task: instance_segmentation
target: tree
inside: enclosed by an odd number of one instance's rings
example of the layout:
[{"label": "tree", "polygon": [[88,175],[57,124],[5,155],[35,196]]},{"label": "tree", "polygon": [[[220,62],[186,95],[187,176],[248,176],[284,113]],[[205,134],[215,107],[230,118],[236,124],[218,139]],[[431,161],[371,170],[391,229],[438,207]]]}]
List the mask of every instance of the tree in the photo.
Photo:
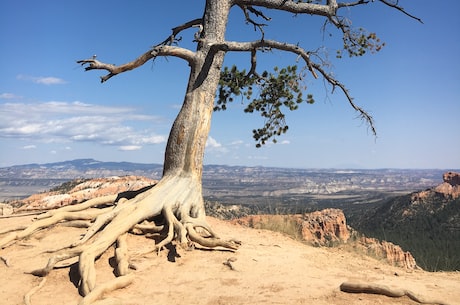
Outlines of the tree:
[{"label": "tree", "polygon": [[[78,61],[87,70],[104,70],[109,73],[101,77],[101,82],[108,81],[111,77],[136,68],[157,57],[172,56],[185,60],[190,65],[190,75],[182,107],[172,127],[165,152],[163,176],[156,186],[130,195],[122,194],[93,199],[77,205],[66,207],[40,215],[40,220],[21,232],[17,227],[0,241],[1,247],[59,221],[79,218],[93,220],[84,238],[54,253],[45,267],[34,271],[35,275],[44,276],[50,272],[58,262],[74,257],[79,257],[80,287],[88,302],[94,299],[94,295],[105,289],[112,289],[129,283],[132,278],[129,272],[124,239],[130,230],[146,231],[164,228],[167,233],[165,238],[155,246],[158,251],[173,241],[185,246],[196,243],[206,247],[220,247],[235,250],[240,246],[237,240],[221,240],[206,222],[202,191],[202,171],[205,146],[208,136],[213,110],[225,110],[227,104],[236,96],[242,95],[250,100],[245,112],[259,112],[265,120],[264,126],[253,131],[258,147],[270,139],[274,140],[288,129],[283,111],[296,109],[300,103],[313,103],[312,95],[303,96],[302,79],[310,75],[314,78],[322,78],[331,86],[331,90],[338,88],[345,96],[350,105],[375,133],[372,117],[354,102],[346,87],[326,70],[324,60],[317,51],[304,49],[298,45],[287,42],[265,39],[264,27],[271,20],[264,9],[276,10],[307,17],[313,15],[324,18],[325,26],[332,26],[340,31],[344,49],[338,51],[337,57],[347,54],[352,57],[380,50],[383,45],[375,34],[364,30],[352,28],[350,21],[340,15],[341,11],[368,4],[375,1],[361,0],[346,1],[326,0],[207,0],[202,17],[187,22],[172,29],[172,33],[163,41],[156,45],[134,60],[121,65],[115,65],[102,62],[94,57]],[[247,23],[260,33],[260,39],[247,42],[227,41],[225,35],[230,9],[238,9],[243,12]],[[118,246],[116,253],[118,278],[102,287],[95,287],[96,272],[93,261],[114,243]],[[305,66],[299,70],[296,65],[270,71],[257,71],[257,55],[272,50],[277,50],[297,55]],[[246,72],[235,67],[222,69],[225,55],[231,52],[247,52],[250,56],[250,70]],[[190,28],[196,28],[194,39],[197,47],[194,51],[181,47],[178,34]],[[420,20],[408,13],[395,0],[377,0],[382,4],[400,11],[412,18]],[[114,206],[85,211],[89,207],[105,205]],[[258,90],[258,96],[252,99],[252,93]],[[148,225],[140,223],[150,221]]]}]

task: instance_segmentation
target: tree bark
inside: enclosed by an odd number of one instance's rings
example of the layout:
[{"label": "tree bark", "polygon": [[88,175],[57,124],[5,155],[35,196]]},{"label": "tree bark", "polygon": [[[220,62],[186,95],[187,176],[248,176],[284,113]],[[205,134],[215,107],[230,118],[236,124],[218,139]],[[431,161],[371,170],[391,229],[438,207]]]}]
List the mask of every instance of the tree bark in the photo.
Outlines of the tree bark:
[{"label": "tree bark", "polygon": [[215,96],[220,77],[220,73],[225,53],[211,48],[212,44],[224,42],[228,16],[230,9],[231,1],[217,1],[207,0],[206,5],[206,11],[203,17],[201,32],[197,34],[199,41],[195,58],[191,65],[191,69],[187,89],[182,107],[172,127],[165,152],[164,171],[164,176],[173,175],[191,175],[201,184],[203,162],[205,147],[210,128]]}]

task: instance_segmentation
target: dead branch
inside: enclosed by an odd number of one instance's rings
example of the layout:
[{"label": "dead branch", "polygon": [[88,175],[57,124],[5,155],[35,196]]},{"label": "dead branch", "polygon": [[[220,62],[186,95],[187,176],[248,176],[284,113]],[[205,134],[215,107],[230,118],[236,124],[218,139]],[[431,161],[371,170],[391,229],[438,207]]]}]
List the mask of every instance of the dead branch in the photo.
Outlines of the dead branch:
[{"label": "dead branch", "polygon": [[296,14],[308,14],[324,16],[329,16],[336,13],[337,5],[336,0],[329,0],[327,4],[320,4],[298,1],[274,0],[235,0],[234,3],[238,5],[253,6],[266,7],[264,8],[280,10]]},{"label": "dead branch", "polygon": [[156,46],[146,52],[134,60],[124,64],[118,66],[113,64],[109,64],[101,62],[93,58],[82,60],[76,61],[84,67],[86,64],[85,71],[94,70],[105,70],[109,72],[106,76],[101,76],[101,81],[102,83],[114,76],[121,73],[132,70],[141,66],[151,59],[153,59],[159,56],[172,56],[181,58],[191,62],[194,60],[194,52],[186,49],[177,47],[160,45],[161,46]]},{"label": "dead branch", "polygon": [[418,303],[422,304],[426,304],[449,305],[446,303],[441,301],[435,300],[431,300],[423,298],[419,296],[408,290],[404,289],[391,288],[387,286],[373,283],[351,282],[345,282],[340,285],[340,290],[344,292],[351,293],[358,293],[377,294],[386,296],[391,297],[401,297],[406,296],[412,300]]},{"label": "dead branch", "polygon": [[259,30],[261,33],[262,37],[261,38],[263,41],[264,37],[264,32],[263,27],[267,25],[266,24],[260,23],[257,22],[252,19],[249,14],[250,13],[254,14],[256,17],[260,17],[267,21],[270,21],[271,19],[263,14],[263,12],[254,8],[253,6],[247,5],[239,5],[239,6],[242,10],[245,16],[246,22],[251,24],[254,26],[254,30],[260,29]]},{"label": "dead branch", "polygon": [[163,45],[170,45],[176,42],[176,40],[181,40],[177,38],[177,35],[182,31],[186,29],[198,26],[202,24],[202,19],[198,18],[185,23],[176,27],[172,29],[172,34],[162,42],[156,46]]},{"label": "dead branch", "polygon": [[358,116],[366,122],[371,130],[373,135],[376,136],[377,134],[373,117],[368,113],[360,107],[353,102],[353,98],[351,97],[347,88],[340,82],[328,73],[318,64],[311,64],[324,78],[332,87],[332,92],[334,91],[335,87],[339,87],[343,93],[346,97],[348,102],[354,110],[358,112]]},{"label": "dead branch", "polygon": [[195,59],[195,53],[187,49],[173,46],[172,44],[180,40],[176,36],[183,30],[196,26],[201,25],[203,19],[195,19],[172,29],[172,34],[163,41],[150,49],[132,61],[119,65],[110,64],[101,62],[94,56],[91,58],[77,61],[77,63],[87,67],[85,67],[85,71],[94,70],[105,70],[109,72],[107,75],[100,77],[102,83],[114,76],[121,73],[132,70],[141,66],[151,59],[154,59],[159,56],[172,56],[180,58],[192,63]]},{"label": "dead branch", "polygon": [[402,7],[398,5],[398,0],[395,1],[395,3],[393,3],[387,0],[378,0],[381,2],[386,5],[390,7],[398,10],[407,16],[414,19],[423,24],[423,21],[419,18],[409,13]]}]

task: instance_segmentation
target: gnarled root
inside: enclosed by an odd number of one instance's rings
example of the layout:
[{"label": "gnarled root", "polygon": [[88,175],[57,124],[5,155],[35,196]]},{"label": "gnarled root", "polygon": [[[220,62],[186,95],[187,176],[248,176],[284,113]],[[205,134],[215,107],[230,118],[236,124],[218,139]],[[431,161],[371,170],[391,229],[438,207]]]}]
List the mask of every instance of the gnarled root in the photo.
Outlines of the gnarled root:
[{"label": "gnarled root", "polygon": [[[80,301],[78,305],[85,305],[96,304],[95,301],[101,298],[103,294],[114,290],[123,288],[131,284],[134,280],[134,276],[132,273],[128,275],[121,276],[103,284],[97,286],[87,295]],[[109,300],[103,304],[112,304],[116,303],[116,300]]]},{"label": "gnarled root", "polygon": [[428,304],[447,305],[449,304],[436,300],[429,300],[422,297],[416,295],[412,292],[408,290],[403,289],[391,288],[387,286],[373,283],[351,282],[345,282],[340,285],[340,290],[344,292],[353,293],[360,293],[377,294],[386,296],[391,297],[401,297],[406,296],[412,300],[418,303],[423,304]]},{"label": "gnarled root", "polygon": [[[134,193],[134,198],[115,196],[107,196],[86,201],[80,204],[65,207],[39,215],[38,219],[26,228],[13,228],[4,232],[10,232],[0,242],[0,248],[5,247],[16,241],[31,235],[37,231],[59,223],[66,222],[85,227],[89,226],[86,232],[80,239],[65,247],[54,251],[45,267],[30,272],[37,276],[46,276],[60,262],[77,259],[80,276],[79,291],[84,297],[80,304],[90,304],[100,297],[105,292],[125,286],[132,282],[133,276],[129,269],[136,269],[129,262],[129,255],[126,239],[128,232],[133,231],[137,234],[141,233],[162,231],[165,235],[163,240],[159,241],[154,247],[154,251],[159,251],[171,242],[176,241],[180,244],[185,245],[196,243],[207,248],[222,247],[233,251],[237,249],[240,243],[233,240],[228,241],[220,239],[206,222],[200,181],[190,176],[166,176],[153,188],[146,188],[146,192]],[[97,284],[96,279],[95,260],[115,243],[115,248],[116,273],[119,277],[105,284]],[[114,206],[107,206],[113,204],[116,199],[119,203]],[[102,303],[111,303],[108,298]],[[152,221],[148,224],[144,224],[146,220]]]}]

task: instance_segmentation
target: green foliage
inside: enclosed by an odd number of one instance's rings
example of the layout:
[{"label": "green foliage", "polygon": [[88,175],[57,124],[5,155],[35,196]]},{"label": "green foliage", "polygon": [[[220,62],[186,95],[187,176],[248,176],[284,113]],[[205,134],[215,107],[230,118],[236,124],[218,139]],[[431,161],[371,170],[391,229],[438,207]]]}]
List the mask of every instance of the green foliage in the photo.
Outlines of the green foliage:
[{"label": "green foliage", "polygon": [[[256,147],[260,147],[265,144],[270,138],[276,144],[276,137],[287,132],[288,128],[285,119],[285,110],[292,111],[298,109],[299,104],[305,102],[310,104],[314,103],[313,96],[309,93],[305,99],[302,93],[303,89],[301,85],[302,74],[297,72],[297,66],[289,66],[280,69],[276,66],[272,72],[265,71],[260,75],[253,73],[246,73],[245,69],[239,70],[235,65],[231,68],[225,67],[221,73],[216,103],[214,111],[227,110],[227,103],[234,101],[235,97],[241,96],[242,100],[246,100],[250,101],[244,110],[247,113],[258,112],[265,120],[263,127],[253,130],[253,136],[256,141]],[[257,96],[253,97],[255,91],[259,92]]]},{"label": "green foliage", "polygon": [[435,194],[415,204],[411,200],[411,195],[402,196],[391,199],[381,205],[373,212],[366,216],[366,219],[354,227],[368,236],[392,242],[399,245],[406,251],[410,251],[415,258],[419,266],[428,271],[453,270],[460,270],[460,232],[459,228],[460,212],[460,198],[454,199],[448,199],[439,194]]},{"label": "green foliage", "polygon": [[368,33],[365,29],[361,28],[354,30],[348,29],[348,27],[344,27],[348,30],[344,32],[343,39],[343,50],[337,50],[336,58],[342,58],[343,51],[347,52],[350,57],[361,56],[365,55],[367,51],[374,53],[380,51],[385,45],[385,43],[380,41],[380,40],[375,33]]}]

